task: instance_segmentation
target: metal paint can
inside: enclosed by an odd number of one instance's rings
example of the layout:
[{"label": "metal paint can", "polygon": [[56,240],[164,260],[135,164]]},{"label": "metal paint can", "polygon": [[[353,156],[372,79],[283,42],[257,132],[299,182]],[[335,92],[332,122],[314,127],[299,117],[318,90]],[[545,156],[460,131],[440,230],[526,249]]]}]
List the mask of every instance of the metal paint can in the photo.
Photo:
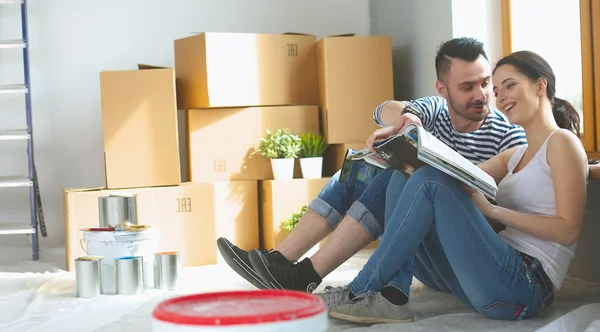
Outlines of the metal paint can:
[{"label": "metal paint can", "polygon": [[143,292],[144,288],[143,260],[143,256],[129,256],[116,258],[115,259],[116,294],[129,295],[139,294]]},{"label": "metal paint can", "polygon": [[137,216],[137,194],[125,194],[113,194],[101,196],[98,197],[99,219],[99,227],[118,227],[127,224],[138,225]]},{"label": "metal paint can", "polygon": [[85,298],[92,298],[98,296],[102,293],[102,270],[101,265],[103,257],[99,256],[84,256],[75,259],[76,289],[76,297]]},{"label": "metal paint can", "polygon": [[173,290],[178,287],[178,278],[180,270],[180,256],[178,252],[162,252],[154,254],[154,284],[156,289],[164,289]]}]

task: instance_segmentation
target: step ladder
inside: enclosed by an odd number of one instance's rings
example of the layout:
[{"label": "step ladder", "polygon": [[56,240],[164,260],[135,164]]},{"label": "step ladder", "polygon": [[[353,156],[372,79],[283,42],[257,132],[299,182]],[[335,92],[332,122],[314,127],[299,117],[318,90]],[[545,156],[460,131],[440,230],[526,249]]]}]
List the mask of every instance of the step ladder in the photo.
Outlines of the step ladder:
[{"label": "step ladder", "polygon": [[0,220],[0,235],[12,235],[17,234],[30,236],[33,252],[32,256],[33,260],[39,260],[39,247],[38,228],[43,237],[47,236],[40,195],[37,174],[34,159],[34,151],[32,127],[32,111],[30,77],[28,36],[27,5],[26,0],[0,0],[0,5],[20,5],[22,39],[0,41],[0,51],[6,51],[22,48],[24,84],[0,85],[0,97],[4,94],[21,94],[25,96],[26,129],[0,130],[0,144],[5,141],[23,140],[27,142],[28,168],[28,177],[8,176],[0,176],[0,190],[9,190],[15,188],[29,187],[30,222],[28,226],[26,222],[18,224],[7,224]]}]

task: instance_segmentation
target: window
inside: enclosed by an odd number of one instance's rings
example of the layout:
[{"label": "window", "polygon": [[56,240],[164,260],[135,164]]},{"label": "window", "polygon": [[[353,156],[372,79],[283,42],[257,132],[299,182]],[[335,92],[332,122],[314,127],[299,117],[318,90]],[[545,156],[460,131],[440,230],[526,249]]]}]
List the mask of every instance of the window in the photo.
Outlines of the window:
[{"label": "window", "polygon": [[572,103],[581,116],[581,136],[587,151],[595,154],[600,146],[600,114],[597,115],[600,98],[600,33],[592,34],[594,30],[600,32],[600,1],[594,0],[502,0],[503,26],[503,50],[505,54],[521,50],[530,50],[539,54],[547,60],[554,70],[557,81],[557,97],[565,99]]}]

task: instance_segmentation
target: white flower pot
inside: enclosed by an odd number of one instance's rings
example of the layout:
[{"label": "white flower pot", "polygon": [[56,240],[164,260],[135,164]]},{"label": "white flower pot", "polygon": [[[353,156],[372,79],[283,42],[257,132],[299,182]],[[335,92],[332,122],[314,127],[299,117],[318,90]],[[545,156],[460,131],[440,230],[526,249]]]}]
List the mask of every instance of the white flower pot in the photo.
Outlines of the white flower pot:
[{"label": "white flower pot", "polygon": [[309,158],[300,158],[300,164],[303,178],[308,179],[318,179],[322,178],[323,157],[313,157]]},{"label": "white flower pot", "polygon": [[271,164],[272,168],[273,176],[275,180],[289,180],[293,179],[294,167],[294,158],[283,158],[279,159],[271,159]]}]

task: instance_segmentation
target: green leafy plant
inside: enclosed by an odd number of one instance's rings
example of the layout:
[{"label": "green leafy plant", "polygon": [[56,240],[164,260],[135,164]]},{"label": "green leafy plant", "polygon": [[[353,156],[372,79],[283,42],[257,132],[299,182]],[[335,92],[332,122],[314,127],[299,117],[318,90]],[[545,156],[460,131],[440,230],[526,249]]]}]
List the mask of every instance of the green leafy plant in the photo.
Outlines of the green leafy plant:
[{"label": "green leafy plant", "polygon": [[287,129],[280,129],[272,134],[268,129],[267,131],[267,135],[259,141],[258,152],[261,156],[272,159],[291,158],[296,158],[301,149],[301,139],[297,135],[292,133]]},{"label": "green leafy plant", "polygon": [[282,227],[285,231],[290,232],[294,229],[296,225],[307,209],[307,205],[305,205],[301,207],[296,211],[282,221]]},{"label": "green leafy plant", "polygon": [[319,134],[309,132],[301,135],[302,150],[302,156],[305,158],[318,157],[322,157],[325,151],[328,147],[328,145],[325,141],[324,137]]}]

